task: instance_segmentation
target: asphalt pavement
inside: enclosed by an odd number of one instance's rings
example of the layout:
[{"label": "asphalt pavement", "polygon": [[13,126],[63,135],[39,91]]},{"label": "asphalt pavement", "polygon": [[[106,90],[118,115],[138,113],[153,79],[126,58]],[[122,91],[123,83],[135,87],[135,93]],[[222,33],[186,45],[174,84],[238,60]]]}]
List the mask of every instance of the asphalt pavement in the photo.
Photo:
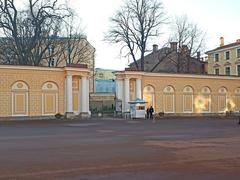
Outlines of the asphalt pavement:
[{"label": "asphalt pavement", "polygon": [[215,179],[239,179],[240,173],[240,126],[236,119],[214,118],[206,118],[197,117],[193,118],[174,118],[162,119],[154,121],[150,120],[126,120],[122,119],[106,118],[83,120],[53,120],[15,121],[0,121],[0,179],[29,179],[60,180],[64,179],[77,180],[101,180],[105,179],[124,180],[139,180],[144,179],[151,180],[168,179],[166,180],[179,179],[202,179],[206,180]]}]

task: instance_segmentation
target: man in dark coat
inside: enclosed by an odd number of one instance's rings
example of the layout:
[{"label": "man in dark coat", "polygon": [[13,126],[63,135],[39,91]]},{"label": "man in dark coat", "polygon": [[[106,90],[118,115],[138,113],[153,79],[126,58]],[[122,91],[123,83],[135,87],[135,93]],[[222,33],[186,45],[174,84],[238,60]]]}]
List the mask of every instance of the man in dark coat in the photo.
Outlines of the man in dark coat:
[{"label": "man in dark coat", "polygon": [[149,108],[150,119],[153,119],[153,115],[154,109],[152,106]]}]

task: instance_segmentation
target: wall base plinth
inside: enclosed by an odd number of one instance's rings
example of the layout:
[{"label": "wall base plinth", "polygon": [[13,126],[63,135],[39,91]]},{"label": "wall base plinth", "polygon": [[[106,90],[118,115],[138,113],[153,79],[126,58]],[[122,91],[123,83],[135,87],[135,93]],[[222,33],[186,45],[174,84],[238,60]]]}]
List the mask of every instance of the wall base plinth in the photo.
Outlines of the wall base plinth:
[{"label": "wall base plinth", "polygon": [[72,119],[77,116],[72,112],[66,112],[65,114],[65,118],[68,119]]},{"label": "wall base plinth", "polygon": [[90,118],[92,116],[87,112],[81,112],[80,115],[81,118]]}]

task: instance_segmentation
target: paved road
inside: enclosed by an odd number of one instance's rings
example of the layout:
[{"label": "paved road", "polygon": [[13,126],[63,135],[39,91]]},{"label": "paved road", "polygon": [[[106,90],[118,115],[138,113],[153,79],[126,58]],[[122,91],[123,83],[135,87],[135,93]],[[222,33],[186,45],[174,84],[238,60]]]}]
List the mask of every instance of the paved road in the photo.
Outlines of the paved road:
[{"label": "paved road", "polygon": [[32,121],[10,122],[0,122],[0,179],[39,179],[50,180],[54,179],[61,180],[65,179],[76,180],[102,180],[108,179],[121,180],[125,179],[138,180],[145,179],[150,180],[169,179],[202,179],[206,180],[215,179],[239,179],[240,175],[240,128],[236,120],[228,119],[187,118],[185,119],[164,119],[155,122],[144,120],[123,120],[109,119],[65,121]]}]

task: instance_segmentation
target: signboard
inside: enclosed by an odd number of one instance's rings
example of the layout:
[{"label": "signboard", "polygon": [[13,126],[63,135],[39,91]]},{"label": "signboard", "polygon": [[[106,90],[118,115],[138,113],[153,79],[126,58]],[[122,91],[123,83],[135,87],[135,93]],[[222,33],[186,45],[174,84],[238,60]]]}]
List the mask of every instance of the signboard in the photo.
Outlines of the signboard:
[{"label": "signboard", "polygon": [[116,112],[122,112],[122,101],[121,100],[117,100],[115,101],[116,105],[115,108],[116,106]]}]

